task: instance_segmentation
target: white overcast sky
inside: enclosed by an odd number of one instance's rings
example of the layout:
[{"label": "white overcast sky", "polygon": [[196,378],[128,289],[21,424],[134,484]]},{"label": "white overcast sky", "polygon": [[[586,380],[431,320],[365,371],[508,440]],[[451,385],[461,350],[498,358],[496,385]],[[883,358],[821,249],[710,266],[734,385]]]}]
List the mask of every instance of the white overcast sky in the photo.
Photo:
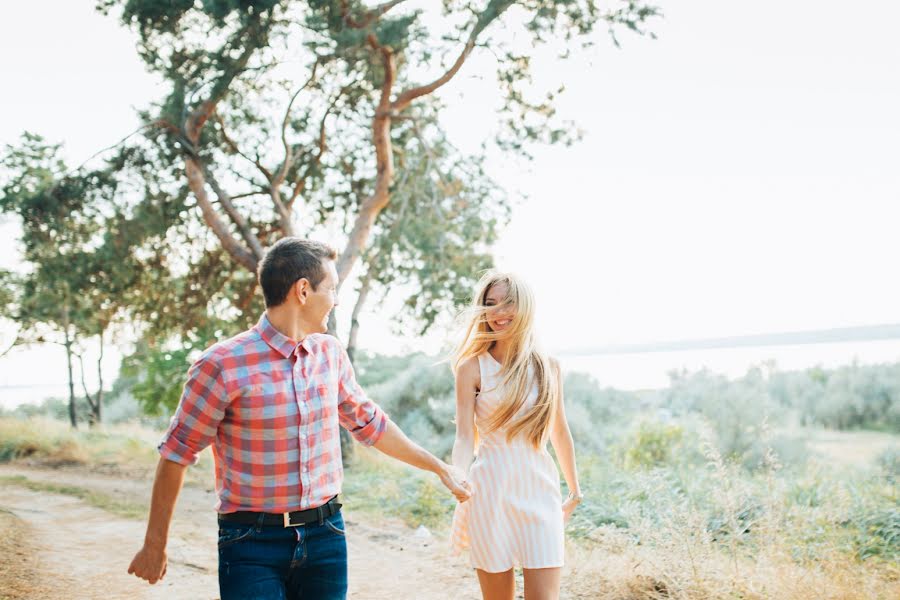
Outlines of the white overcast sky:
[{"label": "white overcast sky", "polygon": [[[535,87],[548,90],[562,81],[568,88],[559,104],[561,116],[575,121],[585,132],[583,141],[570,148],[538,148],[530,166],[493,155],[488,165],[494,177],[514,195],[526,192],[496,250],[499,266],[519,271],[531,282],[539,297],[539,322],[546,345],[557,350],[594,345],[824,328],[900,321],[900,225],[900,44],[896,34],[900,5],[896,0],[711,2],[659,0],[666,17],[654,23],[657,41],[622,33],[623,48],[615,49],[602,34],[596,48],[563,62],[537,50]],[[24,129],[64,143],[68,159],[76,164],[136,128],[136,110],[162,94],[134,52],[134,35],[93,10],[94,1],[32,0],[7,7],[0,28],[0,74],[3,91],[0,144],[14,143]],[[493,125],[494,81],[489,58],[476,56],[444,91],[446,124],[460,149],[475,149]],[[444,336],[396,337],[374,307],[363,323],[361,345],[377,350],[435,349]],[[24,383],[62,362],[56,350],[21,352],[0,362],[0,384]],[[14,264],[15,229],[9,223],[0,227],[2,265]],[[349,313],[350,295],[345,293],[343,309]]]}]

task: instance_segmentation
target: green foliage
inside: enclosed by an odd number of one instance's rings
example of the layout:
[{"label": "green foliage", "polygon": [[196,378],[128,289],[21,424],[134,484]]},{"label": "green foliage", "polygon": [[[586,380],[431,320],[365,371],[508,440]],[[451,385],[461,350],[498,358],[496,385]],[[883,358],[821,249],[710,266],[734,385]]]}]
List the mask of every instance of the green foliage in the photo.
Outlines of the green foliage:
[{"label": "green foliage", "polygon": [[673,456],[678,450],[684,435],[683,427],[673,424],[667,424],[642,421],[623,448],[623,459],[625,467],[630,469],[659,467],[669,463]]},{"label": "green foliage", "polygon": [[121,376],[135,379],[130,388],[130,392],[141,406],[145,414],[154,415],[165,413],[172,414],[180,399],[186,372],[190,364],[190,358],[194,349],[189,346],[170,350],[153,349],[144,346],[123,360]]},{"label": "green foliage", "polygon": [[0,319],[13,320],[16,315],[16,308],[21,300],[20,295],[22,291],[22,283],[20,278],[17,274],[5,269],[0,269]]},{"label": "green foliage", "polygon": [[593,378],[586,374],[574,372],[565,373],[564,392],[567,417],[576,446],[592,453],[603,453],[606,448],[618,442],[620,431],[616,429],[631,419],[640,412],[642,400],[640,394],[608,388],[601,388]]},{"label": "green foliage", "polygon": [[900,432],[900,364],[866,365],[853,364],[833,370],[815,368],[803,371],[774,374],[769,385],[773,395],[782,405],[796,411],[804,424],[815,424],[834,429],[871,429]]},{"label": "green foliage", "polygon": [[857,549],[857,556],[861,560],[877,557],[890,561],[895,561],[900,558],[900,509],[896,506],[889,508],[881,508],[869,513],[855,515],[854,523],[857,532],[855,541]]},{"label": "green foliage", "polygon": [[445,525],[448,517],[453,511],[456,501],[446,493],[441,484],[432,478],[421,480],[417,487],[415,493],[409,500],[409,511],[410,517],[409,521],[412,526],[423,525],[430,527],[436,527]]},{"label": "green foliage", "polygon": [[451,450],[455,434],[455,405],[454,380],[447,363],[434,364],[434,359],[420,355],[411,359],[405,368],[380,384],[369,386],[367,392],[413,440],[428,447],[437,456],[447,456]]},{"label": "green foliage", "polygon": [[777,454],[797,457],[804,452],[802,442],[785,439],[771,432],[771,424],[782,418],[778,407],[771,399],[767,380],[761,369],[753,368],[744,376],[732,381],[704,370],[696,373],[677,372],[670,374],[671,384],[665,392],[665,403],[675,416],[699,415],[712,431],[718,453],[727,461],[735,461],[749,468],[759,468],[764,466],[766,450],[773,447]]},{"label": "green foliage", "polygon": [[889,447],[879,454],[877,459],[877,463],[883,470],[886,475],[893,481],[900,479],[900,445],[895,445]]},{"label": "green foliage", "polygon": [[495,187],[478,158],[463,160],[444,137],[433,116],[428,123],[402,130],[397,136],[407,144],[400,160],[403,176],[393,189],[391,203],[379,216],[374,241],[364,259],[375,292],[385,295],[396,289],[408,290],[403,313],[397,316],[398,328],[408,331],[414,327],[423,335],[440,315],[454,315],[469,299],[468,294],[484,271],[494,265],[489,249],[496,242],[498,230],[508,221],[509,207],[506,199]]},{"label": "green foliage", "polygon": [[[443,20],[430,11],[401,5],[373,11],[368,3],[272,0],[98,0],[97,8],[139,33],[138,52],[149,70],[162,76],[164,96],[140,113],[145,125],[95,167],[68,171],[54,146],[28,135],[3,164],[12,177],[5,185],[0,211],[18,214],[26,224],[26,260],[40,266],[18,297],[36,299],[15,318],[26,328],[42,325],[74,336],[103,335],[113,318],[125,318],[146,347],[129,359],[128,368],[143,369],[135,395],[152,410],[169,405],[176,386],[171,375],[187,348],[194,348],[214,330],[227,335],[250,325],[262,309],[252,266],[265,248],[291,230],[282,223],[302,212],[304,224],[347,230],[374,189],[385,159],[376,160],[372,125],[389,72],[393,78],[392,98],[433,79],[461,54],[489,50],[497,57],[504,98],[500,106],[501,146],[526,154],[531,142],[554,143],[571,139],[569,125],[559,123],[552,105],[554,94],[537,103],[521,90],[530,83],[528,55],[491,36],[493,31],[516,26],[534,43],[552,36],[585,37],[599,25],[637,30],[658,11],[641,2],[623,1],[604,13],[586,1],[546,0],[524,3],[525,25],[507,17],[511,0],[493,0],[481,8],[458,2],[445,2]],[[481,156],[466,156],[449,145],[439,119],[442,104],[428,92],[392,115],[388,135],[396,169],[387,210],[380,213],[369,247],[352,249],[364,253],[376,294],[401,289],[406,301],[397,322],[406,329],[427,330],[439,315],[452,312],[481,270],[490,266],[489,248],[508,215],[506,201],[481,168]],[[193,188],[213,190],[221,228],[190,196],[184,161],[197,165],[205,181]],[[247,245],[250,260],[233,250]],[[390,51],[392,68],[383,58]]]}]

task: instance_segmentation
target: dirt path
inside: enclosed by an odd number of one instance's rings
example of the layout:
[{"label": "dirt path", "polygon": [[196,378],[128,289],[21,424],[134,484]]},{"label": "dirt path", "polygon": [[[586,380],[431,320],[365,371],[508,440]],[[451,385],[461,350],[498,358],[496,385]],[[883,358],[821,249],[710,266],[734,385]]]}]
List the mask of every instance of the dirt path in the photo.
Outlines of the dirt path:
[{"label": "dirt path", "polygon": [[[32,569],[45,591],[33,597],[79,599],[109,598],[148,599],[209,599],[218,597],[216,535],[212,492],[187,485],[179,499],[169,544],[169,568],[165,579],[153,587],[125,573],[129,562],[143,539],[145,521],[119,517],[71,496],[31,490],[17,484],[0,482],[0,510],[8,511],[23,523],[33,558]],[[446,541],[410,529],[398,521],[375,524],[366,523],[346,512],[350,564],[350,598],[358,600],[383,600],[399,598],[473,600],[480,597],[474,576],[463,559],[450,558]],[[76,469],[51,470],[3,464],[0,468],[0,476],[23,476],[37,483],[83,487],[143,506],[149,497],[150,482],[131,481]]]}]

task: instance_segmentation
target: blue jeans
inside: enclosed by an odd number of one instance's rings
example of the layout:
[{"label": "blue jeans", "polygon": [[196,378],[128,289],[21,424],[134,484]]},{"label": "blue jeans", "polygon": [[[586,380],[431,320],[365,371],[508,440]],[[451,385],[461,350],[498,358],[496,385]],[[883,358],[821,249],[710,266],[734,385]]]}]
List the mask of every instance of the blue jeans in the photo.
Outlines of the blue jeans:
[{"label": "blue jeans", "polygon": [[219,583],[221,600],[345,600],[347,592],[347,551],[342,514],[338,513],[324,519],[322,524],[315,523],[289,528],[240,524],[219,521]]}]

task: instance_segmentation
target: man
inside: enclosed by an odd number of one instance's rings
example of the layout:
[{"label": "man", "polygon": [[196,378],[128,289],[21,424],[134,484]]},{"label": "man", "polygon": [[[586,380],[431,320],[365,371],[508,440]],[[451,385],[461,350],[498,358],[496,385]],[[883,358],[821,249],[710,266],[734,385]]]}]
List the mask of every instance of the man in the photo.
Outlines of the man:
[{"label": "man", "polygon": [[470,493],[463,474],[413,443],[359,387],[346,353],[336,339],[325,334],[329,313],[337,303],[336,252],[322,243],[287,237],[272,246],[260,264],[258,276],[267,309],[254,328],[209,348],[191,367],[179,406],[159,449],[161,455],[155,478],[145,541],[128,570],[153,584],[165,575],[168,530],[187,465],[195,463],[200,450],[213,444],[219,525],[219,585],[222,600],[253,598],[311,598],[317,600],[344,599],[347,591],[347,557],[343,521],[337,500],[343,477],[338,425],[343,426],[358,440],[410,465],[435,473],[458,500],[465,501]]}]

